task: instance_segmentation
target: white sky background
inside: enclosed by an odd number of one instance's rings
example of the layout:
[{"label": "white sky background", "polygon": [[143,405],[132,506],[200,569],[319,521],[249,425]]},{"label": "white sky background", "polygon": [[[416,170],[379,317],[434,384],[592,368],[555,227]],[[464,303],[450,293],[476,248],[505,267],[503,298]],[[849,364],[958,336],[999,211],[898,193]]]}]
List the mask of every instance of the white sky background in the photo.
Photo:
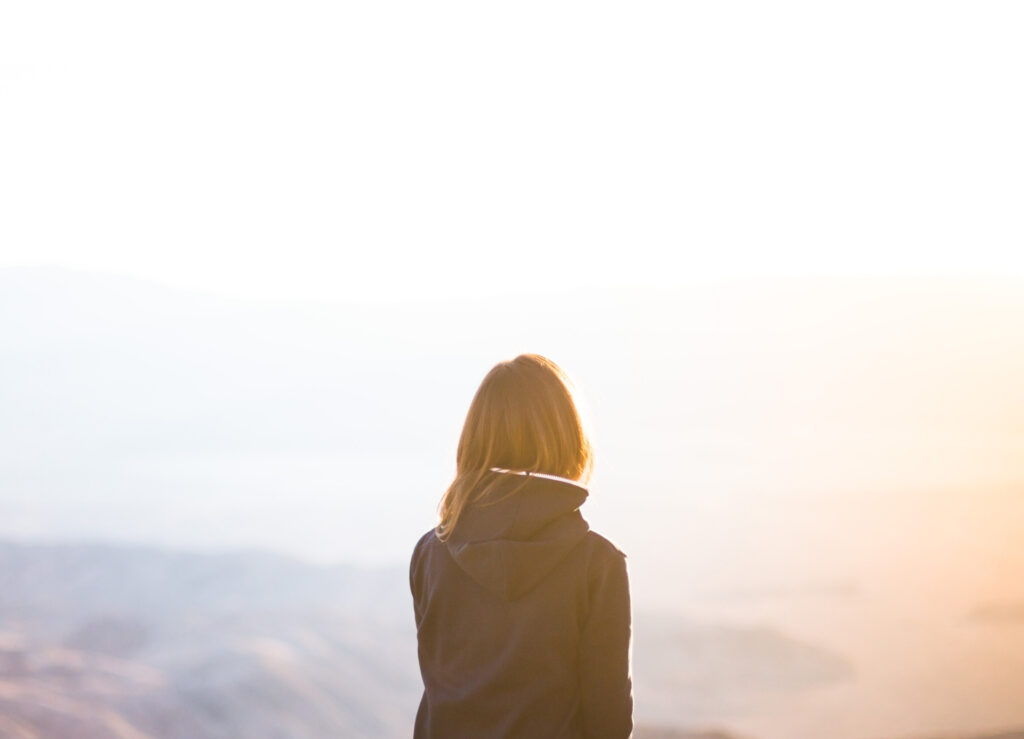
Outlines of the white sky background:
[{"label": "white sky background", "polygon": [[236,295],[356,299],[417,299],[565,286],[672,285],[699,277],[837,274],[1024,274],[1024,5],[1017,3],[557,3],[69,2],[5,1],[0,16],[0,265],[49,264],[134,275]]},{"label": "white sky background", "polygon": [[[321,561],[405,562],[451,475],[458,430],[474,389],[492,362],[524,350],[556,356],[593,401],[598,468],[586,519],[629,552],[638,604],[723,607],[707,593],[779,588],[796,596],[736,606],[736,622],[783,624],[783,631],[853,656],[869,692],[815,705],[779,703],[772,714],[852,729],[848,714],[886,722],[858,736],[910,734],[889,718],[908,716],[946,731],[949,706],[993,720],[991,706],[1014,689],[1021,651],[960,628],[974,605],[1021,594],[1022,303],[1003,292],[908,290],[887,283],[864,291],[824,281],[792,291],[692,290],[665,310],[623,313],[612,300],[491,301],[475,316],[426,301],[557,288],[674,287],[693,280],[830,275],[1007,275],[1024,280],[1024,2],[541,2],[166,0],[3,0],[0,4],[0,267],[47,264],[138,277],[237,296],[413,302],[413,306],[236,306],[112,281],[0,273],[0,376],[0,535],[110,539],[187,548],[258,546]],[[803,598],[803,588],[836,582],[863,586],[863,600]]]}]

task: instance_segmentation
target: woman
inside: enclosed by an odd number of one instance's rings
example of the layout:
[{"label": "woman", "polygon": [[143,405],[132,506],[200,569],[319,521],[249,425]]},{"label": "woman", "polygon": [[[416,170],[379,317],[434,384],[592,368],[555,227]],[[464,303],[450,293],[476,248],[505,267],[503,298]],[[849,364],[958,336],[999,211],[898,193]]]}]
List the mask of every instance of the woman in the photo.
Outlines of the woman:
[{"label": "woman", "polygon": [[580,481],[589,481],[593,456],[565,374],[555,363],[539,355],[524,354],[495,366],[485,377],[470,406],[458,445],[456,476],[440,502],[440,523],[418,541],[411,559],[410,576],[418,638],[418,656],[425,688],[416,719],[415,739],[516,737],[532,739],[602,737],[621,739],[632,732],[631,634],[630,601],[625,554],[589,528],[579,509],[589,494]]}]

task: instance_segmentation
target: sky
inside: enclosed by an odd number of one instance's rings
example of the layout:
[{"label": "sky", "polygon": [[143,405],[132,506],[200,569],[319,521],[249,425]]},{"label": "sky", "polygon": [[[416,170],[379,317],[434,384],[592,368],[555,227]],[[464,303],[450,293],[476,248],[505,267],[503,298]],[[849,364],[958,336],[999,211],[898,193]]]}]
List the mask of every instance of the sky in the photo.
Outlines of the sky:
[{"label": "sky", "polygon": [[[981,605],[1022,602],[1022,331],[1019,280],[1024,280],[1024,3],[1012,2],[473,2],[218,0],[4,0],[0,15],[0,535],[104,538],[180,547],[259,546],[322,562],[403,563],[450,477],[462,415],[484,370],[522,349],[556,356],[593,401],[599,464],[586,517],[629,552],[637,603],[767,625],[850,656],[860,674],[847,693],[822,695],[830,721],[874,721],[884,727],[857,736],[898,734],[907,719],[949,728],[947,709],[991,723],[998,702],[1017,719],[1021,648],[1011,633],[965,629],[963,617]],[[821,720],[820,704],[777,703],[787,721]],[[679,290],[684,285],[765,278],[769,287]],[[413,303],[388,306],[265,304],[264,299]],[[465,300],[555,290],[550,301]],[[48,265],[101,274],[5,269]],[[648,290],[637,303],[605,290]]]},{"label": "sky", "polygon": [[759,3],[375,3],[186,1],[171,3],[14,1],[0,9],[0,266],[51,265],[128,275],[234,296],[358,300],[418,300],[561,288],[675,286],[702,279],[829,275],[1023,275],[1024,129],[1024,46],[1019,43],[1024,7],[1011,2]]}]

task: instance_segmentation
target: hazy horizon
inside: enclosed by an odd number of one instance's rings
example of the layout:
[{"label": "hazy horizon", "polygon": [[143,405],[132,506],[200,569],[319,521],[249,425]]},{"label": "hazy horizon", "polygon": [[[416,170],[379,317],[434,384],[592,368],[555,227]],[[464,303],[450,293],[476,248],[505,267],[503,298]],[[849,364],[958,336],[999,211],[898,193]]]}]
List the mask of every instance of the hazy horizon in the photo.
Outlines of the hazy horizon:
[{"label": "hazy horizon", "polygon": [[[1018,455],[1024,435],[1024,390],[1013,380],[1024,365],[1024,340],[1013,329],[1024,313],[1016,281],[870,279],[721,281],[682,291],[639,294],[608,289],[579,296],[540,293],[483,304],[469,299],[406,305],[236,300],[127,279],[44,269],[4,271],[8,403],[6,464],[68,485],[70,471],[38,465],[52,456],[84,467],[83,485],[107,485],[99,499],[140,495],[115,475],[153,474],[165,485],[181,474],[221,479],[231,496],[250,486],[252,504],[268,503],[267,496],[287,494],[290,502],[359,493],[343,489],[346,465],[361,483],[392,492],[425,528],[454,469],[454,449],[472,392],[492,363],[525,350],[545,352],[567,367],[579,385],[598,449],[589,508],[615,529],[631,508],[631,488],[679,513],[679,505],[714,508],[754,494],[797,503],[812,497],[883,496],[895,487],[913,496],[971,486],[1015,486],[1024,479]],[[290,465],[312,490],[287,490]],[[309,538],[300,547],[270,547],[309,558]],[[37,372],[42,356],[49,357],[51,378]],[[659,485],[687,492],[683,497],[654,490]],[[357,499],[373,508],[372,496]]]},{"label": "hazy horizon", "polygon": [[[849,674],[772,693],[719,692],[702,704],[665,702],[665,688],[679,678],[670,662],[646,660],[638,684],[638,711],[655,724],[685,725],[688,711],[759,739],[829,736],[852,739],[1024,725],[1019,700],[1024,652],[1019,620],[999,618],[1024,604],[1024,384],[1024,280],[858,278],[710,281],[673,291],[606,290],[398,303],[239,300],[119,277],[41,268],[0,270],[0,314],[6,339],[0,353],[5,412],[0,419],[0,537],[31,541],[109,541],[197,551],[271,550],[314,563],[347,563],[402,572],[413,544],[434,522],[436,504],[452,473],[462,418],[479,381],[493,363],[527,350],[547,354],[563,365],[578,384],[596,447],[596,470],[583,511],[592,526],[627,551],[636,610],[692,626],[707,671],[724,659],[784,659],[786,638],[841,660]],[[660,639],[655,620],[635,636]]]}]

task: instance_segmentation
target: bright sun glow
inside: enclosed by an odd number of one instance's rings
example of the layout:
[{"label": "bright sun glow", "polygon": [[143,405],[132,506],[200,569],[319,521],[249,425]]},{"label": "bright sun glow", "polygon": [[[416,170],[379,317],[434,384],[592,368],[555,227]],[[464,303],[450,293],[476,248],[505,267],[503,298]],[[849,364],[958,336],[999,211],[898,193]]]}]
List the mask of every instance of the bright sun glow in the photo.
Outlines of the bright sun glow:
[{"label": "bright sun glow", "polygon": [[164,4],[46,2],[7,4],[0,18],[0,203],[0,265],[52,264],[138,276],[239,295],[361,299],[483,294],[534,287],[659,284],[722,276],[912,273],[1024,273],[1022,193],[1024,100],[1018,93],[1024,57],[1019,31],[1024,10],[1017,4],[884,3],[832,4],[539,4],[253,3],[207,1]]}]

